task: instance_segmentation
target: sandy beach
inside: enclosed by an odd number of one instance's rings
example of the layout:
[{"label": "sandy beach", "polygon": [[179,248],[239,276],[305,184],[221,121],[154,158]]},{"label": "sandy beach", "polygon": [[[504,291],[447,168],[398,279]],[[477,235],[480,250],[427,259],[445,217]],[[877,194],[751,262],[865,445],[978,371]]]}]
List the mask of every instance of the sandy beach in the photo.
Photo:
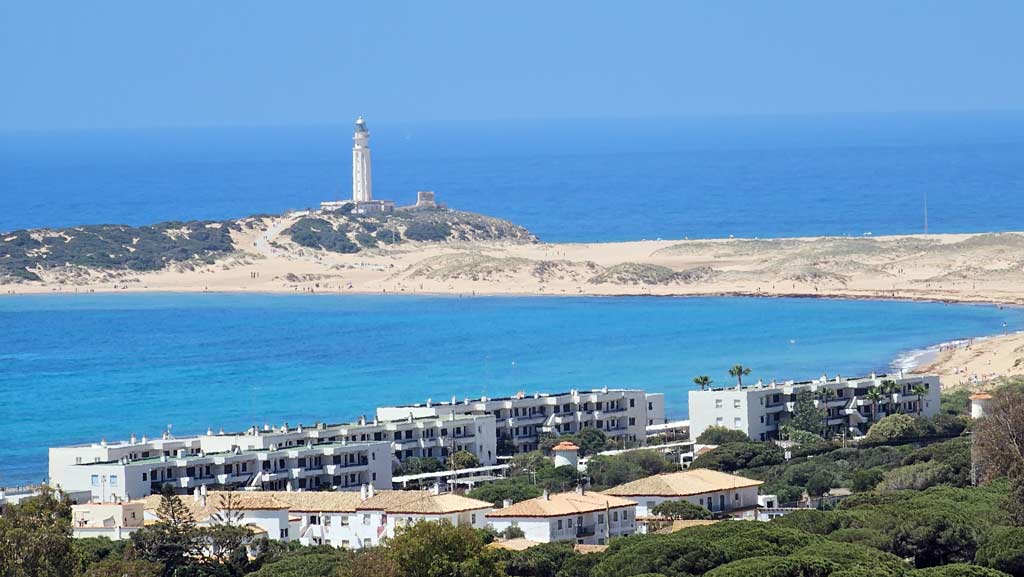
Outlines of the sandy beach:
[{"label": "sandy beach", "polygon": [[[508,241],[410,242],[348,254],[298,246],[285,232],[298,216],[265,217],[232,234],[236,251],[208,264],[197,261],[176,264],[162,271],[145,273],[62,267],[37,271],[44,281],[0,285],[0,294],[111,292],[233,292],[503,295],[599,295],[804,297],[925,300],[967,303],[1024,304],[1024,233],[763,239],[667,240],[603,243],[556,244]],[[1006,374],[1018,370],[1024,335],[979,341],[950,351],[942,351],[927,369],[942,373],[949,386],[966,384],[977,375]]]},{"label": "sandy beach", "polygon": [[3,293],[163,291],[390,293],[549,295],[643,295],[688,296],[709,295],[782,296],[926,300],[1024,305],[1024,233],[762,239],[668,240],[603,243],[558,244],[499,241],[447,242],[410,242],[348,254],[298,246],[284,232],[298,217],[263,218],[251,229],[231,232],[237,250],[211,264],[197,262],[179,263],[157,272],[111,271],[64,267],[36,271],[44,281],[0,285]]},{"label": "sandy beach", "polygon": [[916,372],[925,372],[939,375],[944,391],[962,388],[983,389],[991,379],[1024,375],[1024,333],[1009,334],[957,342],[942,346],[933,359],[915,368]]}]

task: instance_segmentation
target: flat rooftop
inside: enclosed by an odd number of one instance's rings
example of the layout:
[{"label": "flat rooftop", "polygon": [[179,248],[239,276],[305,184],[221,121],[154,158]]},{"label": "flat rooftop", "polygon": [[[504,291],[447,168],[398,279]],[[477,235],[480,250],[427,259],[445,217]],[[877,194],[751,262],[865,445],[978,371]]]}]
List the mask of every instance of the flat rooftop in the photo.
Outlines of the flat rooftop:
[{"label": "flat rooftop", "polygon": [[[172,455],[166,457],[166,462],[179,461],[193,461],[224,456],[252,455],[261,453],[289,451],[322,450],[332,448],[352,448],[359,449],[386,444],[390,446],[390,441],[375,441],[371,442],[356,442],[346,443],[338,442],[280,447],[273,449],[248,449],[236,451],[226,451],[193,455],[178,456]],[[165,462],[162,455],[145,458],[130,460],[128,464],[152,464]],[[122,460],[109,460],[105,461],[78,464],[73,466],[89,467],[87,466],[120,464]]]},{"label": "flat rooftop", "polygon": [[544,393],[536,392],[530,396],[525,394],[509,396],[492,397],[467,398],[460,401],[451,402],[451,400],[426,403],[422,403],[386,406],[381,408],[391,409],[412,408],[422,408],[430,406],[451,406],[469,404],[481,402],[522,400],[547,398],[563,396],[593,394],[604,394],[618,392],[625,392],[642,393],[647,394],[646,390],[631,388],[603,388],[601,389],[576,390],[554,393]]},{"label": "flat rooftop", "polygon": [[[834,378],[823,380],[821,378],[812,380],[775,382],[747,385],[738,390],[771,390],[794,386],[799,386],[819,384],[842,383],[888,379],[891,380],[902,380],[926,378],[936,376],[929,374],[911,374],[896,375],[881,374],[851,377],[843,377],[840,375],[838,381]],[[694,390],[688,391],[694,393],[705,393],[719,391],[737,390],[735,386],[724,386],[711,388],[704,390]]]}]

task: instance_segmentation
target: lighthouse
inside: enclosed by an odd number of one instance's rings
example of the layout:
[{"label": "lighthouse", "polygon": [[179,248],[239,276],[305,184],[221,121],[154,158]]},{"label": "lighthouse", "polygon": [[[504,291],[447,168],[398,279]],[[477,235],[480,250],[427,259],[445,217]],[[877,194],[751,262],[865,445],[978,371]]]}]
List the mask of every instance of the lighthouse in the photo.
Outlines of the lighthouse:
[{"label": "lighthouse", "polygon": [[368,145],[369,133],[363,117],[359,116],[355,122],[354,141],[352,161],[352,197],[355,204],[372,202],[372,184],[370,150]]}]

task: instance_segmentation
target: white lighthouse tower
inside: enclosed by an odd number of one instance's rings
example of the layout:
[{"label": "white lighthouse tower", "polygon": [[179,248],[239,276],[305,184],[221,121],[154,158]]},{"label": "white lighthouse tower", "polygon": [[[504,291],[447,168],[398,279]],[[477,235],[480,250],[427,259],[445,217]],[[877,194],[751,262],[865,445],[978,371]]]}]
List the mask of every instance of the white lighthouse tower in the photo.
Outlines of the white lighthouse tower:
[{"label": "white lighthouse tower", "polygon": [[372,184],[370,150],[368,145],[369,133],[363,117],[359,116],[355,123],[352,171],[353,201],[357,203],[368,203],[372,201]]}]

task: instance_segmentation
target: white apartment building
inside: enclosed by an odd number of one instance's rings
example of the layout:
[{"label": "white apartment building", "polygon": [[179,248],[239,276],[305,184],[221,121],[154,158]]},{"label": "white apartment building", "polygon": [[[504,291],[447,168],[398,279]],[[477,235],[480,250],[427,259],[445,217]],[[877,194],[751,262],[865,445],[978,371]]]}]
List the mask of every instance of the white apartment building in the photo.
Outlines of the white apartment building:
[{"label": "white apartment building", "polygon": [[764,482],[708,469],[691,469],[684,471],[657,475],[636,480],[605,490],[604,494],[630,499],[637,503],[637,516],[644,517],[654,515],[652,511],[657,505],[669,501],[686,501],[705,508],[713,512],[731,512],[739,510],[756,508],[758,504],[758,489]]},{"label": "white apartment building", "polygon": [[[481,529],[486,527],[486,515],[493,507],[490,503],[452,494],[441,494],[431,491],[377,491],[371,486],[364,486],[357,492],[306,491],[300,492],[274,491],[248,492],[199,492],[181,499],[190,509],[199,525],[209,525],[213,514],[224,511],[229,506],[238,518],[234,523],[250,527],[254,532],[266,534],[270,540],[298,541],[305,545],[326,545],[355,549],[380,545],[383,539],[393,537],[398,528],[424,521],[446,521],[455,525],[467,525]],[[147,520],[155,520],[161,496],[151,495],[145,499]]]},{"label": "white apartment building", "polygon": [[545,492],[543,496],[513,504],[503,508],[494,510],[486,515],[493,530],[500,532],[510,527],[517,527],[523,531],[525,539],[542,543],[569,541],[577,544],[598,545],[606,544],[612,537],[631,535],[636,532],[636,502],[607,494],[590,492],[578,487],[576,491],[553,494]]},{"label": "white apartment building", "polygon": [[[779,426],[786,423],[794,408],[798,393],[809,390],[815,397],[815,405],[827,409],[827,422],[822,422],[836,435],[860,436],[865,434],[870,424],[887,415],[899,412],[911,415],[932,416],[938,412],[940,404],[940,386],[938,377],[933,375],[872,375],[866,377],[829,379],[824,376],[815,381],[759,384],[751,386],[689,391],[690,434],[695,440],[707,427],[718,426],[744,431],[754,440],[778,438]],[[873,387],[884,393],[882,400],[874,401],[866,397]],[[926,388],[925,394],[919,396],[913,392],[917,384]],[[887,381],[894,383],[891,389],[882,384]]]},{"label": "white apartment building", "polygon": [[[215,484],[258,487],[266,490],[315,489],[327,486],[351,489],[367,483],[390,489],[391,468],[396,462],[412,457],[432,457],[444,462],[449,454],[463,450],[473,453],[485,465],[495,465],[497,456],[494,417],[452,414],[442,418],[434,416],[387,421],[368,421],[364,418],[353,424],[316,424],[312,426],[253,427],[240,433],[213,433],[176,438],[166,431],[159,439],[131,437],[128,441],[96,443],[49,449],[49,482],[65,489],[91,489],[97,499],[106,500],[115,497],[142,497],[166,482],[172,482],[179,491],[187,492],[201,484]],[[386,449],[360,450],[358,445],[381,445]],[[283,473],[285,469],[299,471],[290,476]]]},{"label": "white apartment building", "polygon": [[[134,457],[127,455],[115,460],[65,464],[55,467],[51,448],[51,485],[70,490],[90,490],[95,501],[103,502],[143,498],[169,483],[178,493],[188,493],[206,485],[242,486],[266,490],[287,490],[322,489],[353,490],[367,484],[391,488],[391,446],[388,442],[350,443],[346,441],[313,443],[308,440],[305,445],[285,447],[272,446],[264,449],[242,449],[238,446],[223,452],[208,452],[200,448],[180,448],[172,454],[158,453],[144,444]],[[58,462],[66,463],[68,455],[58,451]]]},{"label": "white apartment building", "polygon": [[450,402],[436,403],[430,400],[423,404],[377,408],[377,418],[384,420],[394,420],[412,415],[416,417],[459,415],[491,415],[495,419],[499,453],[503,455],[532,451],[538,449],[540,433],[547,433],[555,435],[576,433],[586,428],[595,428],[604,431],[609,437],[623,441],[627,445],[643,445],[646,441],[646,426],[665,423],[665,410],[664,395],[637,390],[604,388],[599,390],[583,391],[574,390],[564,393],[551,394],[537,393],[531,396],[520,393],[512,397],[465,399],[460,402],[453,397]]},{"label": "white apartment building", "polygon": [[208,452],[225,451],[237,446],[243,449],[264,449],[272,446],[285,447],[301,445],[310,441],[314,443],[346,441],[352,443],[375,442],[390,442],[395,463],[411,458],[435,458],[444,463],[453,452],[467,451],[475,455],[484,466],[496,464],[495,420],[492,416],[451,414],[443,416],[415,416],[408,414],[391,420],[367,420],[364,416],[352,424],[316,424],[311,427],[288,427],[287,423],[277,429],[266,426],[261,430],[254,426],[242,433],[208,433],[200,437],[202,448]]}]

